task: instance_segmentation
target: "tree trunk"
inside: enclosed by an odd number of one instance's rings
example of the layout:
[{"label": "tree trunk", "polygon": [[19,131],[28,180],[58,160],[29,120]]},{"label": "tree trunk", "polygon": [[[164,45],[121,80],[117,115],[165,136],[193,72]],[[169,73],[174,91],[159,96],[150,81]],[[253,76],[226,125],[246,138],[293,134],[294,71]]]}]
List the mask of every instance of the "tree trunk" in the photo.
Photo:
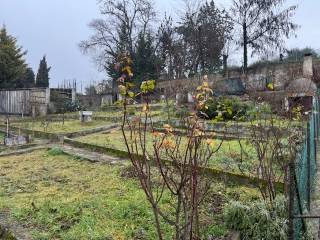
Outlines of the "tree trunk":
[{"label": "tree trunk", "polygon": [[223,76],[226,77],[227,75],[228,68],[227,70],[228,67],[227,64],[228,59],[227,61],[228,57],[228,55],[224,54],[223,57]]},{"label": "tree trunk", "polygon": [[181,238],[180,220],[181,204],[181,197],[182,199],[181,193],[178,193],[177,205],[176,214],[176,218],[175,222],[176,226],[175,229],[176,235],[175,240],[180,240]]},{"label": "tree trunk", "polygon": [[203,45],[202,38],[202,30],[200,26],[198,29],[199,36],[198,37],[199,50],[201,69],[201,74],[204,74],[205,66],[203,65],[205,65],[204,61],[203,50],[202,43]]},{"label": "tree trunk", "polygon": [[247,72],[248,64],[248,40],[247,29],[247,25],[245,21],[243,24],[243,66],[245,74]]},{"label": "tree trunk", "polygon": [[113,79],[112,82],[112,94],[111,92],[112,96],[112,104],[116,102],[118,99],[117,98],[116,89],[117,83],[115,79]]},{"label": "tree trunk", "polygon": [[163,240],[161,228],[160,223],[159,215],[157,210],[156,207],[153,207],[153,211],[155,219],[155,223],[158,236],[159,240]]}]

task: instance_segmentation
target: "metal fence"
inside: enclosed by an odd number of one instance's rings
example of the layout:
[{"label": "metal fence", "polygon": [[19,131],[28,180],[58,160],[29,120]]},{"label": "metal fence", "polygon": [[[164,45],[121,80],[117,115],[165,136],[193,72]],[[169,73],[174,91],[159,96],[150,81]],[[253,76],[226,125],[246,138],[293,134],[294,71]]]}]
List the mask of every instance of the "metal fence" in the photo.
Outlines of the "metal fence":
[{"label": "metal fence", "polygon": [[315,96],[313,103],[313,108],[306,129],[305,128],[304,140],[302,148],[295,161],[290,168],[291,173],[290,182],[290,198],[289,209],[290,213],[289,234],[289,239],[302,239],[307,230],[306,219],[319,218],[319,216],[311,216],[311,194],[314,189],[317,170],[317,147],[319,136],[319,128],[320,124],[319,111],[319,98]]}]

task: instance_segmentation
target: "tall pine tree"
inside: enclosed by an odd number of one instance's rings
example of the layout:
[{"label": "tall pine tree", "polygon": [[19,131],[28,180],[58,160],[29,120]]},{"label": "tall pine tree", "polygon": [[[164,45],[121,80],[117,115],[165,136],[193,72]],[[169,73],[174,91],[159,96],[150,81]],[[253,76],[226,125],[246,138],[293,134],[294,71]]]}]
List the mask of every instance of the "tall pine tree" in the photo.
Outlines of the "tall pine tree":
[{"label": "tall pine tree", "polygon": [[35,75],[32,69],[33,68],[28,67],[26,70],[25,75],[24,73],[23,83],[23,87],[26,88],[30,88],[35,87]]},{"label": "tall pine tree", "polygon": [[44,56],[40,63],[38,71],[36,78],[36,87],[49,87],[49,72],[51,68],[52,67],[48,67],[46,59],[46,56]]},{"label": "tall pine tree", "polygon": [[24,58],[26,51],[23,51],[22,47],[17,45],[17,39],[12,36],[8,35],[5,27],[0,29],[0,88],[17,88],[26,70],[26,64]]},{"label": "tall pine tree", "polygon": [[152,37],[150,31],[145,34],[141,32],[138,37],[136,49],[133,57],[134,61],[134,72],[136,73],[134,77],[134,82],[140,87],[141,82],[147,80],[153,79],[154,80],[158,79],[159,74],[161,65],[161,59],[156,54],[156,50],[153,44],[154,40]]},{"label": "tall pine tree", "polygon": [[32,69],[33,68],[28,67],[25,72],[23,76],[16,82],[16,88],[31,88],[35,87],[35,75]]}]

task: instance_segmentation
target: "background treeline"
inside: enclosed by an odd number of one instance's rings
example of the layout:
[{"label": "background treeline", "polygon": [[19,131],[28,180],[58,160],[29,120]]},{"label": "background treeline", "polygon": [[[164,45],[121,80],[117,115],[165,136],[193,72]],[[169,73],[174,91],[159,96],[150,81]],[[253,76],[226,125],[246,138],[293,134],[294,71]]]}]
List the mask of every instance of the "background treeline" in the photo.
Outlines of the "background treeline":
[{"label": "background treeline", "polygon": [[156,79],[160,77],[170,79],[220,71],[227,66],[228,59],[230,54],[242,52],[242,62],[241,67],[245,73],[247,69],[249,57],[256,55],[260,56],[285,54],[285,40],[293,35],[298,26],[292,22],[297,6],[287,6],[286,1],[280,0],[234,0],[232,5],[228,8],[217,7],[214,1],[184,0],[177,10],[178,14],[174,16],[165,15],[161,20],[151,0],[101,0],[99,3],[101,18],[93,20],[89,25],[94,33],[89,39],[81,42],[80,47],[84,53],[91,53],[101,70],[105,71],[110,79],[113,79],[113,86],[117,86],[115,81],[118,77],[114,67],[117,62],[120,54],[125,53],[130,55],[134,63],[133,70],[135,74],[132,79],[137,83],[149,79]]},{"label": "background treeline", "polygon": [[0,29],[0,89],[22,88],[43,87],[49,87],[49,75],[50,67],[47,66],[46,56],[43,57],[40,63],[37,75],[35,76],[33,69],[26,63],[25,58],[27,52],[22,47],[18,45],[16,38],[8,34],[5,26]]}]

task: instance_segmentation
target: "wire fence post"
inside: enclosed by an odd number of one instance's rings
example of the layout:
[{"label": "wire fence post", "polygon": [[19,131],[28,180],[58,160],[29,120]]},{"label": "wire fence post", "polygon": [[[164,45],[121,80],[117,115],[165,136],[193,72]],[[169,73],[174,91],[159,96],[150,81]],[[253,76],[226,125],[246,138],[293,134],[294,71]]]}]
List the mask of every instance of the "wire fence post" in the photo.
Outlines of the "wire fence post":
[{"label": "wire fence post", "polygon": [[294,181],[295,168],[294,159],[292,159],[289,164],[289,202],[288,206],[289,214],[288,233],[288,240],[294,240],[294,207],[295,189],[295,179]]},{"label": "wire fence post", "polygon": [[311,148],[311,141],[310,126],[310,122],[308,122],[307,129],[306,143],[307,151],[307,187],[307,206],[309,211],[310,211],[311,201]]}]

